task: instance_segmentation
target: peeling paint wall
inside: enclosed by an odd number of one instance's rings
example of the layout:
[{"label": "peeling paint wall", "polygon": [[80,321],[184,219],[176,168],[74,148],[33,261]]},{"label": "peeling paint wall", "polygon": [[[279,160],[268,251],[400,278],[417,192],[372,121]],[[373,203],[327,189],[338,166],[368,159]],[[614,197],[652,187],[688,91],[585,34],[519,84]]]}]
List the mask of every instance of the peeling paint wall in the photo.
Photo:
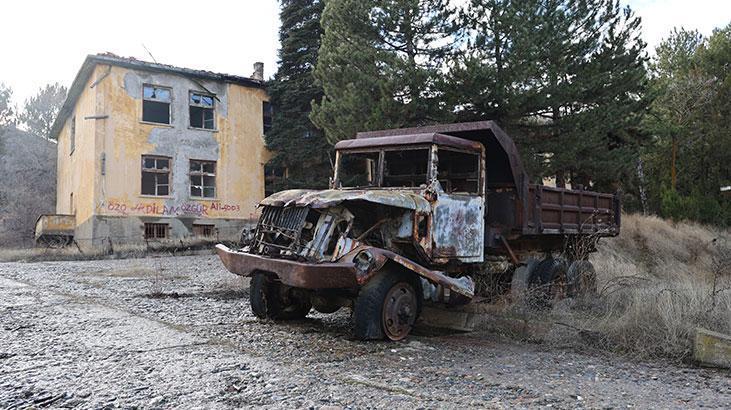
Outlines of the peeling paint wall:
[{"label": "peeling paint wall", "polygon": [[[256,205],[264,196],[264,165],[270,158],[263,139],[262,102],[268,99],[264,90],[227,83],[191,79],[179,75],[97,65],[76,106],[76,149],[73,155],[68,155],[68,123],[64,129],[59,140],[58,213],[70,213],[68,196],[73,190],[77,211],[77,237],[93,237],[95,245],[106,236],[143,239],[144,222],[170,223],[171,237],[190,236],[193,223],[212,224],[224,231],[225,236],[236,236],[242,224],[257,217]],[[141,159],[143,155],[171,156],[170,193],[165,197],[141,195]],[[146,123],[142,121],[142,84],[168,87],[172,90],[171,125]],[[191,198],[189,172],[191,159],[216,161],[216,199]],[[215,93],[215,130],[202,130],[189,127],[189,92]],[[98,119],[82,120],[84,116]]]}]

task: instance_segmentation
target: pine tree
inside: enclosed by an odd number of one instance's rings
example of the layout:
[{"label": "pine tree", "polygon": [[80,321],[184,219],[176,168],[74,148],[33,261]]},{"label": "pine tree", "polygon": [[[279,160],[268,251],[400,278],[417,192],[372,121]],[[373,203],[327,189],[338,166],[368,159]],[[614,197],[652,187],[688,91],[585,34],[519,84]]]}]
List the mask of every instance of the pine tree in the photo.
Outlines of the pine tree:
[{"label": "pine tree", "polygon": [[274,190],[289,188],[323,188],[327,186],[328,177],[331,173],[330,158],[331,148],[325,140],[323,133],[314,126],[308,118],[312,103],[322,99],[322,89],[315,82],[313,74],[320,46],[321,29],[320,19],[324,5],[322,0],[282,0],[280,16],[281,21],[280,36],[281,47],[278,68],[273,80],[267,85],[273,108],[273,126],[266,134],[267,147],[276,154],[269,165],[288,169],[287,178],[275,182]]},{"label": "pine tree", "polygon": [[26,100],[23,111],[19,116],[20,122],[24,124],[30,132],[45,138],[51,138],[51,129],[56,118],[66,98],[67,91],[66,87],[58,83],[48,84],[39,90],[38,94]]},{"label": "pine tree", "polygon": [[445,0],[383,0],[368,2],[352,0],[328,0],[322,19],[324,35],[315,75],[322,84],[325,96],[320,103],[313,106],[312,121],[324,130],[329,141],[333,142],[352,137],[357,131],[420,125],[443,121],[450,114],[444,102],[440,70],[452,47],[454,27]]},{"label": "pine tree", "polygon": [[458,69],[454,70],[456,105],[463,108],[458,116],[465,119],[496,119],[518,140],[524,159],[534,177],[556,175],[560,185],[565,177],[575,183],[600,185],[604,188],[634,170],[632,158],[641,135],[637,130],[648,101],[644,99],[647,83],[644,44],[640,38],[640,20],[615,0],[471,0],[463,19],[470,43]]}]

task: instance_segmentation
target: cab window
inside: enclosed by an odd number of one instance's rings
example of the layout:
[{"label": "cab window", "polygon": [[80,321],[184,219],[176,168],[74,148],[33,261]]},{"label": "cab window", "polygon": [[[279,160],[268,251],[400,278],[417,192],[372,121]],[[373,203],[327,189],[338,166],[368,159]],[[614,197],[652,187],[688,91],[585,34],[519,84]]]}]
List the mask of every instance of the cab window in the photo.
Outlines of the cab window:
[{"label": "cab window", "polygon": [[376,151],[377,152],[341,153],[338,166],[338,182],[341,187],[367,187],[376,186],[377,182],[378,165],[380,153]]},{"label": "cab window", "polygon": [[438,179],[445,192],[450,193],[460,193],[479,194],[480,157],[479,154],[439,148],[438,153]]},{"label": "cab window", "polygon": [[427,184],[427,174],[429,158],[429,150],[425,148],[423,149],[414,149],[386,151],[384,153],[383,187],[418,187]]}]

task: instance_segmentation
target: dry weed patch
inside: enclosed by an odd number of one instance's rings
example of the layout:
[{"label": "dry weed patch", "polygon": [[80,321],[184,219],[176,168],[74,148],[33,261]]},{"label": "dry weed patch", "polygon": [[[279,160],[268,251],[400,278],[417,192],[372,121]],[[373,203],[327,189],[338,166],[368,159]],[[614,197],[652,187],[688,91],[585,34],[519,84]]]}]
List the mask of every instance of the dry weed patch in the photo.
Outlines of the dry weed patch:
[{"label": "dry weed patch", "polygon": [[598,251],[591,259],[597,271],[598,293],[595,299],[556,304],[546,318],[597,337],[586,339],[564,332],[554,335],[552,342],[567,343],[567,338],[574,337],[573,342],[596,344],[600,347],[645,357],[660,356],[683,360],[690,357],[695,327],[701,327],[724,333],[731,333],[731,233],[689,223],[674,223],[657,218],[625,214],[621,234],[618,238],[602,240]]}]

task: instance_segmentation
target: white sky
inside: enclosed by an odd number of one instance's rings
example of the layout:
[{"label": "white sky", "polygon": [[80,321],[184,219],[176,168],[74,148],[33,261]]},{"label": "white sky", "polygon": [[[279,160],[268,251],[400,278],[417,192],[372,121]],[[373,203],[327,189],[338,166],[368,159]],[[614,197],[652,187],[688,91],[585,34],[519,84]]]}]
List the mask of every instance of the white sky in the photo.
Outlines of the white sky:
[{"label": "white sky", "polygon": [[[69,86],[86,55],[108,51],[119,55],[151,60],[141,44],[146,46],[160,63],[248,76],[253,70],[253,62],[265,62],[265,77],[270,77],[275,72],[278,46],[278,2],[274,0],[196,0],[136,0],[114,1],[68,0],[63,1],[13,0],[4,2],[0,8],[0,28],[3,39],[0,43],[0,80],[14,89],[14,103],[19,105],[46,83],[58,82]],[[651,49],[675,26],[697,29],[707,35],[715,28],[731,23],[731,0],[621,0],[630,4],[643,19],[644,36]]]}]

